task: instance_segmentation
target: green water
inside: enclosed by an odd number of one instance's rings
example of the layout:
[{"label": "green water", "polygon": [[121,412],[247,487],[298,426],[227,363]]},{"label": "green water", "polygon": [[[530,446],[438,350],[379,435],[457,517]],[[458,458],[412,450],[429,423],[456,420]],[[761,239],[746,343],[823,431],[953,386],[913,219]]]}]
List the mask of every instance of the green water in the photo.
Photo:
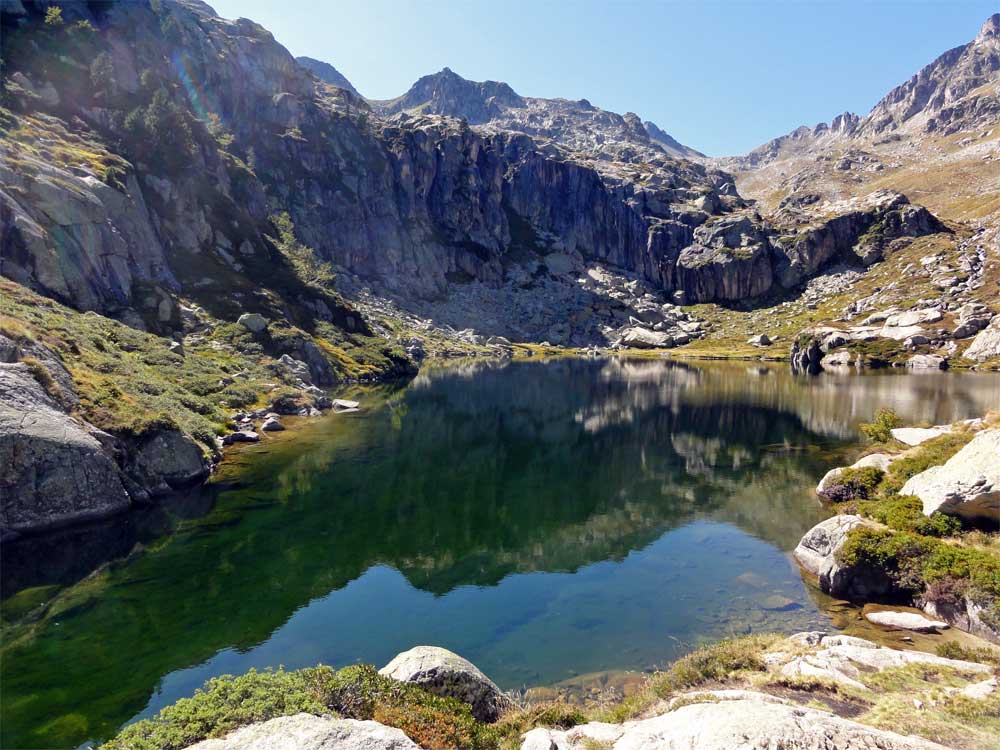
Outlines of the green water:
[{"label": "green water", "polygon": [[215,484],[184,499],[88,529],[3,545],[2,747],[7,748],[70,748],[108,738],[123,724],[189,694],[211,676],[270,666],[386,662],[397,652],[421,643],[443,645],[465,655],[505,688],[550,684],[585,672],[661,666],[706,640],[753,631],[827,627],[829,622],[787,555],[804,531],[824,515],[810,490],[824,471],[844,458],[857,443],[856,423],[888,404],[912,421],[938,422],[978,415],[1000,403],[1000,377],[958,374],[793,377],[781,366],[567,360],[445,370],[422,375],[409,384],[364,392],[364,411],[314,420],[293,435],[267,441],[238,455]]}]

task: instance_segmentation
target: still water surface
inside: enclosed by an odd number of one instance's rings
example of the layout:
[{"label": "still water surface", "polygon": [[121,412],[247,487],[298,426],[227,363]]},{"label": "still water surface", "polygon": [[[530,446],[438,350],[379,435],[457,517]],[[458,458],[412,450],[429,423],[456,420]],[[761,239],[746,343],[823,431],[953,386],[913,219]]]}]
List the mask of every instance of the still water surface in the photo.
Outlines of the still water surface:
[{"label": "still water surface", "polygon": [[788,555],[804,531],[825,515],[811,491],[820,475],[857,448],[857,424],[885,404],[914,422],[943,422],[974,416],[1000,404],[1000,376],[945,373],[794,377],[782,367],[654,361],[565,360],[454,368],[422,375],[410,384],[365,392],[363,412],[328,416],[240,453],[213,485],[181,501],[78,532],[3,545],[2,747],[70,748],[109,737],[122,725],[191,693],[211,676],[279,665],[382,663],[415,644],[438,644],[468,657],[506,689],[551,684],[586,672],[656,668],[704,642],[739,633],[829,627],[829,620]]}]

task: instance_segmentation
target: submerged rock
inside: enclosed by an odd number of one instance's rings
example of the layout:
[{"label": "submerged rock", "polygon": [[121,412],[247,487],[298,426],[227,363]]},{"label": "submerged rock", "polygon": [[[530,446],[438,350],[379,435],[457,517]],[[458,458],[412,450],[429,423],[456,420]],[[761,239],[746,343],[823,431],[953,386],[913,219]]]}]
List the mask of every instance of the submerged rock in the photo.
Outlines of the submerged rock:
[{"label": "submerged rock", "polygon": [[927,633],[932,633],[949,627],[948,623],[938,620],[932,620],[919,614],[911,612],[883,611],[865,613],[865,618],[870,622],[889,627]]},{"label": "submerged rock", "polygon": [[471,705],[473,717],[485,722],[494,722],[513,705],[512,701],[487,677],[469,661],[443,648],[430,646],[418,646],[398,655],[378,672],[383,675],[402,682],[414,683],[434,694],[456,698]]}]

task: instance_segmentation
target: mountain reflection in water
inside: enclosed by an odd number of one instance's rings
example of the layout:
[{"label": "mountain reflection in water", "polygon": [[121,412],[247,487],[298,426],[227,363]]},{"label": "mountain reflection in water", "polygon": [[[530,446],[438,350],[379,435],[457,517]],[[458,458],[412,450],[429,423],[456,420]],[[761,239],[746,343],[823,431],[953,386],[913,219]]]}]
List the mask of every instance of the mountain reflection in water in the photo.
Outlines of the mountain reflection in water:
[{"label": "mountain reflection in water", "polygon": [[404,387],[382,387],[364,394],[365,411],[315,420],[285,438],[243,450],[215,484],[184,498],[97,526],[3,545],[2,746],[69,747],[110,736],[121,724],[190,693],[210,676],[258,667],[384,661],[418,642],[444,645],[469,658],[506,688],[555,682],[580,672],[659,666],[703,641],[752,630],[794,630],[827,624],[786,553],[823,513],[811,491],[820,475],[854,448],[858,423],[886,404],[912,422],[941,422],[978,415],[1000,403],[1000,378],[992,375],[953,374],[793,377],[784,368],[741,363],[691,364],[649,360],[560,360],[538,363],[482,364],[427,372]]}]

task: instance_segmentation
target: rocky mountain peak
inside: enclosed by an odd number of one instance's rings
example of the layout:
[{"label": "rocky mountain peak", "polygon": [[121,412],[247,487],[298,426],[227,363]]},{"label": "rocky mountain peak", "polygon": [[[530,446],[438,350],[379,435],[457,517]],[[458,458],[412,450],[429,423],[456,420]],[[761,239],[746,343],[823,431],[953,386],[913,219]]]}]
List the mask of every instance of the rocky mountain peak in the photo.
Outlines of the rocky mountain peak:
[{"label": "rocky mountain peak", "polygon": [[409,111],[463,118],[474,124],[482,124],[502,114],[508,108],[524,107],[524,100],[507,83],[494,81],[475,82],[464,78],[445,66],[440,72],[421,77],[403,96],[392,100],[372,102],[373,107],[382,114],[388,115]]},{"label": "rocky mountain peak", "polygon": [[994,14],[985,22],[978,35],[972,42],[952,49],[944,53],[906,82],[889,92],[874,108],[858,129],[869,136],[901,128],[916,130],[952,132],[975,126],[986,116],[994,116],[1000,109],[996,89],[984,91],[982,87],[1000,80],[1000,14]]},{"label": "rocky mountain peak", "polygon": [[997,39],[1000,35],[1000,13],[996,13],[989,17],[984,23],[974,43],[979,44],[991,39]]},{"label": "rocky mountain peak", "polygon": [[314,74],[321,80],[327,83],[340,88],[345,89],[355,95],[360,96],[358,92],[348,79],[329,63],[305,56],[300,56],[295,59],[300,65]]}]

